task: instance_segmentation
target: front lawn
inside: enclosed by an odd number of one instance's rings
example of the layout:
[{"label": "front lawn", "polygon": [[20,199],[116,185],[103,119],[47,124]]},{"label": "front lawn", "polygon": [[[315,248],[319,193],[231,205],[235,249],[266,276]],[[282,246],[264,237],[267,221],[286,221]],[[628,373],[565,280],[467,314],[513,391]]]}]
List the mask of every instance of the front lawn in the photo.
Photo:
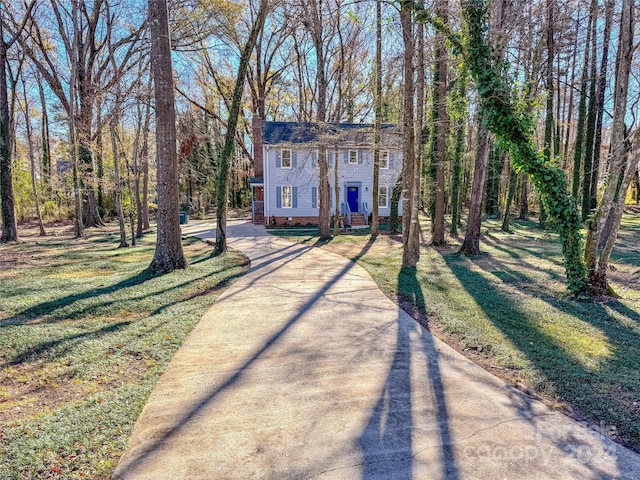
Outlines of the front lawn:
[{"label": "front lawn", "polygon": [[67,230],[43,239],[23,234],[24,242],[0,246],[0,479],[81,478],[106,479],[117,462],[144,403],[165,367],[190,330],[225,287],[244,272],[247,259],[234,251],[222,257],[212,256],[212,247],[191,237],[183,242],[190,268],[156,278],[146,271],[154,252],[155,236],[147,235],[134,247],[118,249],[119,237],[111,227],[100,232],[91,231],[87,240],[72,240]]}]

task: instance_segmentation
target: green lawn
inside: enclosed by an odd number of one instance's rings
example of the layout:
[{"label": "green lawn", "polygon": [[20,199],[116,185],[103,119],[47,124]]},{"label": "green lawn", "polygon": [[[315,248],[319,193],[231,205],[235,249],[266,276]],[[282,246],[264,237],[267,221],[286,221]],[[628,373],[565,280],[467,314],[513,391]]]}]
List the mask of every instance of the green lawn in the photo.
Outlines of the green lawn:
[{"label": "green lawn", "polygon": [[184,245],[190,268],[156,278],[145,270],[154,254],[155,238],[149,234],[135,247],[118,249],[119,236],[115,233],[94,233],[86,240],[71,240],[68,236],[48,237],[43,240],[31,237],[21,244],[0,246],[0,479],[57,478],[108,478],[118,460],[142,406],[168,362],[187,334],[225,286],[242,274],[246,266],[246,258],[233,252],[223,257],[214,257],[210,246],[194,239],[185,240]]},{"label": "green lawn", "polygon": [[[640,452],[640,249],[640,216],[625,215],[610,277],[621,299],[572,299],[567,295],[560,245],[556,235],[540,231],[533,222],[515,222],[511,234],[501,232],[499,221],[488,219],[483,224],[482,256],[473,258],[457,254],[461,239],[450,239],[450,246],[442,249],[423,247],[417,270],[401,270],[401,245],[382,236],[372,243],[369,236],[341,235],[322,246],[354,259],[368,270],[385,294],[400,301],[415,317],[465,354],[521,388],[531,389],[543,396],[549,404],[603,427],[611,436]],[[291,237],[309,243],[317,242],[315,238]],[[429,225],[423,225],[424,233],[428,241]]]}]

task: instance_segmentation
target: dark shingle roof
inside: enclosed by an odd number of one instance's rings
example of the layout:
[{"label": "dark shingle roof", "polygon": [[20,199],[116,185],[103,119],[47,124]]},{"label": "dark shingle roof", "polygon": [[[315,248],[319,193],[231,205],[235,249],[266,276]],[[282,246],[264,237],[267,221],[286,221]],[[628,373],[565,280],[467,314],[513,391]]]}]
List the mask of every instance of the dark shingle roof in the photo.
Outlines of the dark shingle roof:
[{"label": "dark shingle roof", "polygon": [[[281,122],[263,121],[263,132],[264,144],[271,145],[286,143],[307,143],[317,141],[320,134],[331,136],[345,136],[347,140],[357,143],[365,143],[372,134],[373,124],[361,124],[343,123],[338,126],[335,124],[325,124],[323,133],[319,124],[308,122],[301,123],[295,122]],[[392,124],[382,124],[383,129],[392,129],[396,126]]]}]

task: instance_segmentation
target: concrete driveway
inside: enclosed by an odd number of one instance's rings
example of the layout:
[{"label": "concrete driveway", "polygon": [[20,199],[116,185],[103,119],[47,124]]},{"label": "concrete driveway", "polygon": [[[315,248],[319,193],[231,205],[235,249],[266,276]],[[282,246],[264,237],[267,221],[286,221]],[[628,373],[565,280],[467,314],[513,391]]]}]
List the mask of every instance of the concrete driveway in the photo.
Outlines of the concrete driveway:
[{"label": "concrete driveway", "polygon": [[[251,260],[251,270],[233,284],[204,315],[172,360],[146,404],[113,479],[564,479],[640,479],[640,456],[507,385],[438,340],[383,295],[365,270],[339,255],[269,236],[262,227],[233,223],[229,227],[230,246],[245,253]],[[216,236],[209,224],[186,227],[185,232],[205,239]]]}]

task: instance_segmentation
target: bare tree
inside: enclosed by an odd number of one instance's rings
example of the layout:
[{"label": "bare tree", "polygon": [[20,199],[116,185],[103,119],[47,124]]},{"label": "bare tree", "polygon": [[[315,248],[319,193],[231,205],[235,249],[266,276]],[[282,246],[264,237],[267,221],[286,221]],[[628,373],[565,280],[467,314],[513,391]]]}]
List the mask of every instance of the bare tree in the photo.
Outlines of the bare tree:
[{"label": "bare tree", "polygon": [[0,237],[0,242],[7,242],[18,241],[18,237],[14,201],[12,171],[12,155],[13,147],[11,139],[10,120],[10,114],[6,73],[7,69],[7,52],[19,37],[35,4],[35,0],[32,0],[27,8],[22,22],[8,40],[5,40],[6,5],[4,0],[0,0],[0,199],[2,215],[2,233]]}]

